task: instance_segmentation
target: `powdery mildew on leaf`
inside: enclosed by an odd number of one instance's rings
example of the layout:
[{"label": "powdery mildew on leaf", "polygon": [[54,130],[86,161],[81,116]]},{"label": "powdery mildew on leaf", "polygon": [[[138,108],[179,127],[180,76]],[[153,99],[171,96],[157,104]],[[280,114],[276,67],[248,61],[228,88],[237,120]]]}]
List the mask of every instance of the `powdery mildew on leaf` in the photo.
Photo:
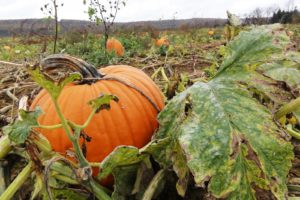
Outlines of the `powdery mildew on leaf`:
[{"label": "powdery mildew on leaf", "polygon": [[[292,146],[278,135],[279,130],[273,121],[270,113],[254,99],[250,96],[247,91],[234,85],[227,85],[213,82],[207,83],[197,83],[179,96],[173,99],[164,112],[165,115],[175,105],[184,105],[188,97],[191,107],[181,124],[173,126],[168,134],[174,134],[186,156],[188,166],[194,177],[195,181],[198,186],[204,186],[205,181],[209,181],[209,189],[216,197],[234,199],[255,199],[255,186],[265,190],[271,190],[278,199],[284,199],[286,191],[285,181],[288,171],[291,166],[291,160],[293,157]],[[173,120],[169,118],[169,124],[173,124]],[[160,131],[156,136],[160,138]]]}]

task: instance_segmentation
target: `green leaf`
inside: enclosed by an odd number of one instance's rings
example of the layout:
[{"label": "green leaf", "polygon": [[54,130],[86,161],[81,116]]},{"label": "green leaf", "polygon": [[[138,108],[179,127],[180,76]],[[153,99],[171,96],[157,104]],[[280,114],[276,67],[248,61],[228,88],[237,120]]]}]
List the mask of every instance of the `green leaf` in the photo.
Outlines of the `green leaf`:
[{"label": "green leaf", "polygon": [[186,164],[187,162],[186,157],[179,144],[177,143],[178,144],[174,145],[174,151],[172,155],[173,168],[176,173],[177,174],[179,179],[176,184],[176,188],[179,195],[183,197],[184,197],[188,186],[189,176],[189,169],[187,165]]},{"label": "green leaf", "polygon": [[10,125],[7,126],[3,128],[4,133],[8,135],[11,140],[17,144],[19,144],[24,143],[27,138],[29,135],[32,128],[33,127],[35,127],[39,125],[37,119],[42,112],[40,108],[38,106],[35,111],[31,111],[19,110],[19,115],[21,116],[21,120],[19,120]]},{"label": "green leaf", "polygon": [[35,68],[37,69],[29,69],[29,73],[34,81],[40,86],[42,87],[49,92],[50,95],[55,99],[57,99],[60,93],[65,86],[66,85],[76,80],[80,80],[82,78],[80,74],[76,73],[69,74],[67,77],[62,80],[58,81],[60,82],[56,82],[50,77],[45,75],[41,72],[39,68]]},{"label": "green leaf", "polygon": [[99,112],[101,110],[105,109],[109,110],[110,108],[110,102],[113,101],[118,102],[118,98],[117,97],[113,95],[101,94],[99,97],[88,102],[89,105],[91,105],[91,107]]},{"label": "green leaf", "polygon": [[[283,59],[286,59],[283,54],[286,47],[289,43],[289,39],[284,31],[281,30],[281,26],[275,25],[263,26],[247,31],[242,32],[232,41],[227,46],[224,53],[225,57],[219,71],[214,78],[215,81],[228,82],[241,82],[251,89],[254,95],[258,94],[263,98],[271,101],[279,105],[287,103],[293,98],[293,95],[282,86],[282,84],[274,79],[267,77],[263,74],[268,65],[274,65],[274,63]],[[290,54],[289,59],[292,60],[297,60],[295,54]],[[282,63],[282,67],[288,67],[288,63]]]},{"label": "green leaf", "polygon": [[286,82],[291,88],[294,88],[299,87],[300,90],[300,67],[296,65],[297,66],[288,66],[288,65],[284,63],[281,64],[277,63],[273,63],[275,64],[264,66],[263,68],[264,70],[264,74],[270,77],[275,80],[282,81]]},{"label": "green leaf", "polygon": [[142,161],[145,157],[145,155],[140,155],[139,153],[139,149],[135,147],[127,146],[118,146],[115,150],[106,157],[101,163],[100,168],[101,170],[97,177],[100,179],[104,178],[111,174],[113,170],[117,167],[126,165],[130,165],[138,163]]},{"label": "green leaf", "polygon": [[[286,177],[291,165],[291,161],[293,158],[292,145],[284,140],[279,134],[280,130],[273,121],[271,113],[250,96],[249,92],[242,85],[220,82],[216,79],[207,83],[197,83],[173,99],[159,115],[160,129],[155,136],[156,139],[162,139],[168,137],[173,138],[180,146],[184,154],[187,161],[187,166],[193,175],[196,184],[203,187],[207,181],[209,190],[216,198],[241,199],[255,199],[255,190],[259,188],[262,190],[271,190],[274,195],[279,199],[284,199],[287,191],[286,184]],[[184,173],[185,167],[177,168],[176,172],[179,177]],[[169,159],[173,158],[170,153]]]},{"label": "green leaf", "polygon": [[134,184],[136,179],[137,173],[139,166],[138,164],[132,164],[134,165],[129,165],[117,167],[113,169],[113,175],[115,178],[114,191],[112,195],[112,199],[117,200],[123,200],[130,199],[134,199],[133,194],[132,192],[134,188]]},{"label": "green leaf", "polygon": [[[249,73],[254,73],[256,68],[261,64],[268,62],[273,56],[283,51],[282,47],[289,41],[286,35],[280,32],[275,36],[273,35],[279,27],[275,26],[264,26],[252,29],[251,31],[244,31],[239,34],[232,42],[230,42],[226,48],[226,56],[221,66],[219,72],[215,76],[215,78],[221,75],[223,78],[232,80],[249,80]],[[274,43],[276,39],[277,43]]]},{"label": "green leaf", "polygon": [[146,146],[141,149],[140,150],[141,153],[145,153],[151,155],[158,163],[162,165],[162,167],[167,167],[171,165],[171,163],[166,157],[166,151],[169,150],[171,151],[172,150],[168,148],[172,146],[172,145],[169,144],[172,142],[171,138],[166,137],[166,138],[160,140],[152,139]]}]

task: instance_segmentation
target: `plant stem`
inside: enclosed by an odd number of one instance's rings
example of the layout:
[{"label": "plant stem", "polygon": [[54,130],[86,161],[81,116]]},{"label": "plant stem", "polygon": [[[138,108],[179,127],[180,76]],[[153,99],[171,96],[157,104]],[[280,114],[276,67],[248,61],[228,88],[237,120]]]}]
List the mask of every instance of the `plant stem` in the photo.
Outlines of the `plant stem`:
[{"label": "plant stem", "polygon": [[101,163],[95,162],[89,162],[89,165],[92,167],[99,167]]},{"label": "plant stem", "polygon": [[14,180],[8,187],[5,191],[0,197],[0,200],[8,200],[12,198],[16,192],[23,184],[30,175],[33,170],[33,165],[30,161],[27,165],[19,174]]},{"label": "plant stem", "polygon": [[94,115],[95,115],[97,110],[95,109],[92,110],[92,111],[85,122],[84,123],[83,125],[79,125],[73,122],[69,121],[68,122],[71,126],[72,127],[75,129],[81,129],[81,130],[86,128],[92,119]]},{"label": "plant stem", "polygon": [[53,177],[66,183],[74,185],[78,185],[79,184],[78,181],[66,176],[58,174],[51,175],[53,176]]},{"label": "plant stem", "polygon": [[68,122],[63,115],[59,105],[58,104],[57,100],[53,97],[51,97],[55,107],[57,113],[59,118],[60,118],[62,125],[62,126],[64,129],[69,139],[72,140],[73,137],[71,129],[68,124]]},{"label": "plant stem", "polygon": [[71,177],[75,179],[76,178],[72,170],[73,169],[71,169],[65,165],[63,165],[63,164],[59,162],[56,162],[51,165],[51,170],[58,172],[58,173],[68,177]]},{"label": "plant stem", "polygon": [[[73,180],[74,182],[75,180],[77,181],[73,171],[68,167],[59,162],[56,162],[51,165],[51,170],[52,170],[57,173],[62,177],[68,177],[68,178]],[[94,184],[96,185],[94,186],[99,188],[108,194],[112,193],[111,192],[110,190],[98,184]],[[87,187],[87,189],[91,191],[90,185],[86,184],[83,185],[86,187]]]},{"label": "plant stem", "polygon": [[[62,124],[58,124],[54,125],[48,125],[50,126],[46,125],[48,126],[44,125],[40,125],[36,127],[38,128],[46,129],[50,130],[57,129],[62,127]],[[35,128],[34,126],[33,128]]]},{"label": "plant stem", "polygon": [[74,135],[76,136],[74,137],[73,137],[71,141],[72,141],[74,150],[76,154],[80,164],[80,167],[85,167],[89,166],[89,164],[84,155],[81,149],[80,145],[79,140],[81,129],[76,129]]},{"label": "plant stem", "polygon": [[54,104],[56,111],[61,121],[63,127],[70,141],[72,142],[74,150],[77,156],[80,163],[80,166],[83,167],[89,166],[88,163],[88,162],[85,158],[81,150],[80,145],[78,140],[72,133],[72,131],[69,125],[69,123],[65,118],[63,115],[59,105],[58,104],[57,100],[53,97],[52,96],[52,100]]},{"label": "plant stem", "polygon": [[288,126],[287,128],[287,132],[293,137],[299,140],[300,140],[300,133],[294,130],[293,130],[291,126]]},{"label": "plant stem", "polygon": [[295,191],[300,192],[300,186],[298,185],[287,185],[289,191]]},{"label": "plant stem", "polygon": [[37,145],[38,149],[43,152],[46,153],[50,153],[52,152],[52,148],[51,145],[45,136],[44,136],[39,133],[38,132],[35,136],[35,137],[32,138],[32,142],[36,145]]},{"label": "plant stem", "polygon": [[284,116],[285,115],[296,110],[296,109],[300,107],[300,97],[298,97],[298,98],[281,107],[275,114],[274,116],[277,120]]},{"label": "plant stem", "polygon": [[5,135],[1,137],[0,140],[0,159],[4,158],[8,153],[11,149],[10,140],[8,136],[6,135]]},{"label": "plant stem", "polygon": [[[70,124],[64,117],[60,108],[57,101],[54,97],[51,97],[55,107],[57,113],[61,121],[62,125],[62,126],[66,132],[68,137],[72,143],[75,152],[79,161],[80,167],[90,167],[89,163],[88,162],[84,156],[79,143],[79,138],[81,129],[79,128],[75,128],[75,132],[73,135],[71,128],[69,124]],[[95,182],[91,176],[89,176],[89,184],[96,197],[101,200],[111,200],[110,196],[106,193],[102,186],[101,186]],[[93,111],[89,117],[91,119],[93,115],[92,116]]]},{"label": "plant stem", "polygon": [[93,117],[96,113],[96,111],[98,110],[94,109],[92,111],[85,122],[82,126],[79,126],[80,129],[83,129],[87,127]]},{"label": "plant stem", "polygon": [[164,169],[160,169],[162,170],[158,171],[156,175],[154,176],[146,190],[143,196],[142,200],[151,200],[153,196],[159,185],[163,179],[165,175],[165,171]]},{"label": "plant stem", "polygon": [[5,170],[4,168],[5,164],[3,163],[7,162],[5,160],[1,160],[0,163],[0,178],[1,176],[0,181],[0,194],[1,194],[5,191],[6,187],[5,176]]},{"label": "plant stem", "polygon": [[91,179],[90,182],[91,188],[95,196],[100,200],[111,200],[111,197],[106,193],[104,191],[103,187],[101,186],[96,182],[94,181],[96,180]]}]

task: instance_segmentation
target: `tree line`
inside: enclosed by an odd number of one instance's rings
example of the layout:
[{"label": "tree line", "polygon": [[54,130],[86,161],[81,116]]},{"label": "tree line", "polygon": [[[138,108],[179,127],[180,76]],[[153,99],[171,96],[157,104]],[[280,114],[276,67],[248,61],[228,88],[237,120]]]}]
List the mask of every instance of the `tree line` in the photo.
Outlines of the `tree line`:
[{"label": "tree line", "polygon": [[285,10],[283,9],[273,7],[269,7],[264,9],[262,8],[257,8],[248,14],[246,14],[244,20],[245,18],[244,24],[254,24],[258,25],[265,24],[279,23],[286,24],[293,24],[300,23],[300,13],[297,7],[295,7],[292,9]]}]

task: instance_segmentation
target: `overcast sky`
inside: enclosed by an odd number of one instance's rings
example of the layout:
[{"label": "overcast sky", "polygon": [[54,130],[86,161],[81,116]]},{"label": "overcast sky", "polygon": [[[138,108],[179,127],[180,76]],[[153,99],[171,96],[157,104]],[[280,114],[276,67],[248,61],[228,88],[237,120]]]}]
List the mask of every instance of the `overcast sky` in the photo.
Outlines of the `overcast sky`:
[{"label": "overcast sky", "polygon": [[[197,18],[209,17],[216,18],[223,17],[221,18],[226,18],[226,10],[228,10],[239,15],[249,12],[257,7],[262,7],[277,6],[286,9],[289,1],[292,1],[294,5],[300,8],[300,0],[127,0],[127,5],[122,9],[117,17],[116,21],[128,22],[129,21],[155,20],[162,19],[171,19],[175,17],[176,19]],[[51,0],[0,0],[0,19],[12,19],[35,18],[41,18],[46,16],[40,10],[41,6],[50,1]],[[64,6],[59,11],[59,19],[79,19],[88,20],[87,14],[84,12],[85,8],[83,5],[83,0],[56,0],[59,2],[63,2]]]}]

